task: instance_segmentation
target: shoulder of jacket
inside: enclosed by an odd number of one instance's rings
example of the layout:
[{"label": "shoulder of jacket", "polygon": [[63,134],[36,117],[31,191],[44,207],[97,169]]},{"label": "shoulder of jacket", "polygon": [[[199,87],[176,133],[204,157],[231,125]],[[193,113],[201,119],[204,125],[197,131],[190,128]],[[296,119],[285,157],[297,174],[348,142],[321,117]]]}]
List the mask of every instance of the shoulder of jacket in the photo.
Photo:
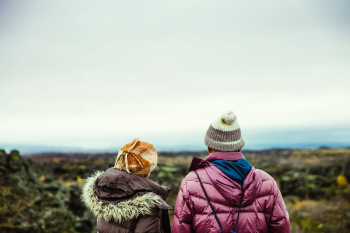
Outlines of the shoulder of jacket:
[{"label": "shoulder of jacket", "polygon": [[260,169],[255,169],[260,173],[262,180],[262,186],[271,191],[268,192],[276,197],[277,193],[278,189],[279,189],[275,180],[271,175],[264,171]]},{"label": "shoulder of jacket", "polygon": [[[183,180],[183,182],[199,181],[198,180],[197,176],[195,172],[195,171],[190,171]],[[200,177],[206,175],[205,169],[203,168],[199,168],[201,169],[197,169],[196,172],[197,172]]]},{"label": "shoulder of jacket", "polygon": [[269,174],[266,172],[260,169],[255,169],[256,171],[260,173],[262,180],[262,182],[269,181],[273,181],[275,182],[274,178]]}]

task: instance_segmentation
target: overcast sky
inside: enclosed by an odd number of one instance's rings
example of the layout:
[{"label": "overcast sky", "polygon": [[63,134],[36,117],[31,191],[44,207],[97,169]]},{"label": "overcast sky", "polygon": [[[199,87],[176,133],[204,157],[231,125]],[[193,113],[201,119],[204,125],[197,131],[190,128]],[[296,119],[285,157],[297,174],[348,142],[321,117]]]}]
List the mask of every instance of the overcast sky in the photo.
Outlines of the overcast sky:
[{"label": "overcast sky", "polygon": [[116,148],[136,137],[149,141],[162,149],[205,149],[204,134],[210,123],[223,112],[232,110],[236,112],[247,147],[294,143],[350,143],[350,2],[346,0],[340,1],[307,0],[293,1],[181,1],[131,1],[71,1],[9,1],[0,0],[0,145],[38,145],[76,147],[87,149],[103,149]]}]

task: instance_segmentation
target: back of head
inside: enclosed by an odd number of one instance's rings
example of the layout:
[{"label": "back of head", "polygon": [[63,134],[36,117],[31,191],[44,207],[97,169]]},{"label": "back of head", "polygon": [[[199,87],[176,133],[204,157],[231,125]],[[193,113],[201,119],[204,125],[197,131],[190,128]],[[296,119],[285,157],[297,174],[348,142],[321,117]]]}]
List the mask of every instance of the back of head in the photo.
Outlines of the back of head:
[{"label": "back of head", "polygon": [[205,138],[205,144],[210,148],[216,151],[240,151],[244,147],[245,143],[241,136],[241,132],[240,127],[238,123],[237,118],[234,112],[230,111],[230,112],[223,114],[211,123],[207,131]]},{"label": "back of head", "polygon": [[129,173],[130,173],[146,177],[152,172],[157,165],[157,157],[158,157],[156,148],[151,144],[147,142],[142,141],[137,138],[130,142],[120,149],[119,153],[118,153],[114,168],[127,171]]}]

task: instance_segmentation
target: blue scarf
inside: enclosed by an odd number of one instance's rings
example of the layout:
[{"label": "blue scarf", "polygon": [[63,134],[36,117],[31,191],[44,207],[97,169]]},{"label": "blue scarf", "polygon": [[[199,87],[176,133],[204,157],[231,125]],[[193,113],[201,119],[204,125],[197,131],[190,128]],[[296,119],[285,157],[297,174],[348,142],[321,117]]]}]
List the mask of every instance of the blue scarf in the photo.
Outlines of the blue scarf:
[{"label": "blue scarf", "polygon": [[252,167],[252,165],[245,159],[240,159],[236,161],[219,160],[215,160],[211,163],[214,165],[222,171],[229,177],[234,180],[243,185],[244,180],[248,174]]}]

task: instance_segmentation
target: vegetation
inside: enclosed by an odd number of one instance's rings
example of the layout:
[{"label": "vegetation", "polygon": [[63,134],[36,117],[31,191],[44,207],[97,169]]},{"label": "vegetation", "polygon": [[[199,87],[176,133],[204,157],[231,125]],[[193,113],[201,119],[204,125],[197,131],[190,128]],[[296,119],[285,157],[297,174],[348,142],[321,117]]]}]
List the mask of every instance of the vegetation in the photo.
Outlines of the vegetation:
[{"label": "vegetation", "polygon": [[[85,179],[98,170],[102,171],[114,165],[115,154],[74,154],[64,153],[38,154],[22,158],[16,150],[8,154],[0,150],[0,232],[96,232],[95,224],[96,220],[84,207],[80,200],[81,189]],[[350,232],[350,175],[350,149],[319,149],[317,150],[279,150],[247,151],[243,152],[248,161],[255,167],[266,171],[275,178],[285,200],[292,224],[292,232]],[[168,201],[171,206],[175,205],[178,189],[182,180],[186,175],[193,156],[206,157],[206,152],[182,152],[180,153],[161,153],[158,166],[149,178],[160,184],[168,186],[171,190]]]}]

